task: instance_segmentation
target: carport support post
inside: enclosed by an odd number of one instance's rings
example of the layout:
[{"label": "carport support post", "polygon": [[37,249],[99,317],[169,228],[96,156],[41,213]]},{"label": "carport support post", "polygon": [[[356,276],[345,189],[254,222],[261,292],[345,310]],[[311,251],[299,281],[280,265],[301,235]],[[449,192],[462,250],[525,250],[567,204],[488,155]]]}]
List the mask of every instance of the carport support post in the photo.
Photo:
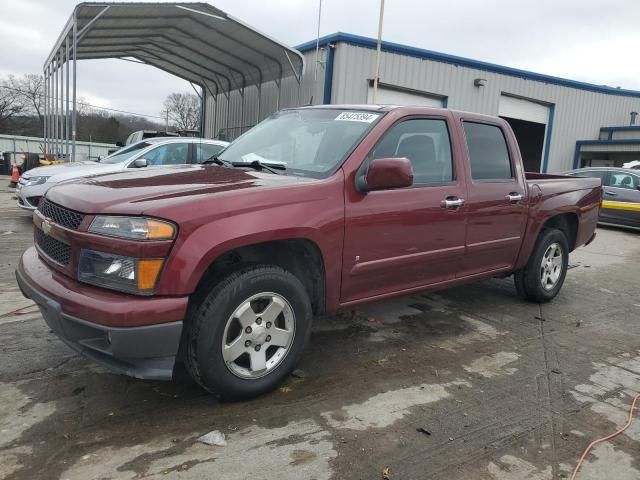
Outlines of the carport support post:
[{"label": "carport support post", "polygon": [[47,144],[48,139],[47,136],[48,135],[47,128],[47,114],[48,116],[47,101],[48,96],[47,94],[48,84],[47,69],[45,68],[43,72],[44,84],[43,113],[44,111],[43,120],[43,131],[44,151],[45,155],[48,147]]},{"label": "carport support post", "polygon": [[59,77],[59,105],[60,109],[59,114],[59,147],[58,152],[60,158],[63,154],[63,146],[64,124],[64,107],[63,103],[64,85],[64,67],[63,62],[64,60],[61,48],[59,51],[59,69],[58,73]]},{"label": "carport support post", "polygon": [[66,42],[66,46],[65,51],[66,55],[65,64],[66,69],[65,96],[65,156],[68,162],[69,158],[69,137],[70,139],[69,130],[69,38],[67,35]]},{"label": "carport support post", "polygon": [[[230,92],[226,92],[227,102],[226,116],[225,125],[226,130],[227,128],[227,133],[229,133],[230,129],[229,123],[230,117]],[[229,138],[224,139],[228,141],[229,141]]]},{"label": "carport support post", "polygon": [[205,131],[206,109],[207,95],[204,87],[201,85],[200,104],[200,135],[203,139],[205,136]]},{"label": "carport support post", "polygon": [[282,78],[278,79],[280,80],[274,80],[274,81],[276,84],[278,89],[277,98],[276,111],[280,110],[281,96],[281,90]]},{"label": "carport support post", "polygon": [[242,135],[245,124],[245,90],[244,85],[240,91],[241,95],[241,112],[240,131],[240,135]]},{"label": "carport support post", "polygon": [[71,151],[71,157],[75,162],[76,156],[76,112],[77,108],[76,99],[76,61],[77,39],[77,24],[76,19],[74,13],[73,34],[73,60],[72,77],[73,81],[72,98],[72,125],[71,136],[72,140]]},{"label": "carport support post", "polygon": [[53,112],[53,150],[54,158],[57,157],[57,151],[58,147],[57,143],[58,133],[58,118],[57,120],[58,112],[57,94],[58,88],[57,61],[57,57],[54,57],[53,64],[52,72],[53,78],[53,92],[52,98]]},{"label": "carport support post", "polygon": [[261,115],[261,97],[262,85],[261,83],[256,86],[257,90],[258,98],[258,100],[256,123],[257,125],[260,121]]}]

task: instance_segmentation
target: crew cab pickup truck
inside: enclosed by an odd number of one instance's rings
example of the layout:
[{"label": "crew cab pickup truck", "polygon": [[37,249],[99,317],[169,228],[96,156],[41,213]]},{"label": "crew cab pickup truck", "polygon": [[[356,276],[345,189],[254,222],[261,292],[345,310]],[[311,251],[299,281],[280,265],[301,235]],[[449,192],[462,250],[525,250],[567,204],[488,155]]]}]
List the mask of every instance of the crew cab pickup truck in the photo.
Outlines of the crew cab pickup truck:
[{"label": "crew cab pickup truck", "polygon": [[16,273],[22,292],[38,304],[48,325],[69,347],[118,372],[145,379],[171,379],[176,360],[182,361],[195,380],[208,390],[232,399],[249,398],[274,388],[296,365],[310,336],[312,316],[367,302],[424,290],[441,289],[488,277],[513,275],[518,294],[533,302],[547,302],[557,295],[565,279],[569,252],[593,239],[602,197],[600,179],[524,173],[515,135],[503,119],[442,109],[377,106],[322,106],[277,111],[204,165],[173,166],[85,178],[51,188],[33,215],[35,245],[23,254]]}]

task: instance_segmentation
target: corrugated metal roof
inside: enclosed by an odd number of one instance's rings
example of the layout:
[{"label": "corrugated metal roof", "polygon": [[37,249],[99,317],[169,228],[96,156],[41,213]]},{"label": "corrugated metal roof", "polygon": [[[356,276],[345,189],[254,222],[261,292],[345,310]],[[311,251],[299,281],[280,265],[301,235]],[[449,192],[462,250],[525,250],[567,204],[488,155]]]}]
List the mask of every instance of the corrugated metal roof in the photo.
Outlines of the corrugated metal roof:
[{"label": "corrugated metal roof", "polygon": [[75,20],[78,33],[77,59],[122,58],[133,58],[156,67],[201,86],[207,84],[218,92],[226,92],[293,76],[300,79],[304,69],[304,57],[297,51],[252,28],[215,7],[205,3],[80,3],[76,7],[44,66],[48,65],[60,49],[64,49],[64,41],[68,36]]}]

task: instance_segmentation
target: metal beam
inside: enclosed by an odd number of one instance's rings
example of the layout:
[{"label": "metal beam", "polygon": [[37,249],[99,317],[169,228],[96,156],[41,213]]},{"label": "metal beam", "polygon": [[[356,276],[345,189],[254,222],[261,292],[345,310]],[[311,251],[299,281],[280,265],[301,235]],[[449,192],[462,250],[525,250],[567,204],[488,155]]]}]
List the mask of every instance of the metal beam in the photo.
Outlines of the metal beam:
[{"label": "metal beam", "polygon": [[74,23],[72,35],[73,51],[73,67],[72,69],[73,73],[72,78],[73,76],[72,107],[72,120],[71,135],[72,139],[71,152],[71,161],[77,161],[76,154],[76,138],[77,116],[77,101],[76,96],[77,88],[76,90],[77,71],[76,67],[77,59],[77,23],[75,20],[75,12],[74,14]]},{"label": "metal beam", "polygon": [[65,42],[66,46],[65,51],[66,55],[65,64],[66,71],[65,94],[65,156],[68,162],[69,158],[69,139],[70,141],[69,120],[69,79],[69,37],[67,37]]}]

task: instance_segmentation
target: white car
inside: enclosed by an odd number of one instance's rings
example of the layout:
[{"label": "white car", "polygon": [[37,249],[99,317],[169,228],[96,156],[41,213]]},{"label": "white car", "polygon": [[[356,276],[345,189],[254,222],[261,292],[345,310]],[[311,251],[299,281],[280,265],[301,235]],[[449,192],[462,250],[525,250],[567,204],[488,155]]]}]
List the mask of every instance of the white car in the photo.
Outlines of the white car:
[{"label": "white car", "polygon": [[40,200],[51,187],[62,181],[99,174],[111,173],[128,169],[179,164],[189,164],[200,163],[218,154],[227,146],[229,142],[191,137],[157,137],[144,140],[123,148],[97,162],[73,162],[64,164],[39,167],[25,172],[21,177],[16,189],[19,207],[28,210],[35,210]]}]

